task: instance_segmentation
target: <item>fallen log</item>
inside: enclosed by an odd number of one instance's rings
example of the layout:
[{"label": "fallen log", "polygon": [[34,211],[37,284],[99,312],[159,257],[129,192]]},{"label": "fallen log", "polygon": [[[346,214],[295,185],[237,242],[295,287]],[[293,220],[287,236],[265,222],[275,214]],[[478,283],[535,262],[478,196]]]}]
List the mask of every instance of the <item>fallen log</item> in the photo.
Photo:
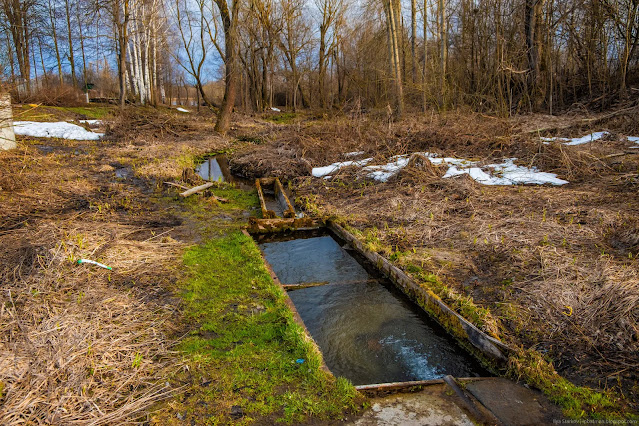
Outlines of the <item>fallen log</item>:
[{"label": "fallen log", "polygon": [[215,186],[215,182],[208,182],[208,183],[194,187],[185,191],[181,193],[180,194],[181,197],[185,198],[189,196],[203,191],[213,186]]}]

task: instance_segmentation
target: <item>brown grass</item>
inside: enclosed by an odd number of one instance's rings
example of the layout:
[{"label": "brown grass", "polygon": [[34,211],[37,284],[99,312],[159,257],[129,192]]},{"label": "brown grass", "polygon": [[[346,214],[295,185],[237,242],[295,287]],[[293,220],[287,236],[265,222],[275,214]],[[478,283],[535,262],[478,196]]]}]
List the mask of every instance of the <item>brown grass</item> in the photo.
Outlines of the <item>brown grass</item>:
[{"label": "brown grass", "polygon": [[[174,266],[184,246],[180,221],[148,200],[153,181],[123,182],[116,179],[114,170],[123,163],[142,164],[151,151],[166,158],[187,149],[189,144],[133,146],[115,144],[50,140],[37,143],[52,146],[53,152],[42,152],[29,140],[21,139],[19,150],[0,153],[0,208],[3,213],[0,223],[0,371],[0,424],[45,423],[68,424],[117,424],[135,422],[147,415],[151,405],[181,390],[167,383],[166,377],[179,366],[171,349],[177,334],[175,327],[179,305],[171,296],[177,274]],[[76,264],[79,258],[96,260],[112,267],[112,272],[87,264]],[[193,149],[207,150],[211,141]]]}]

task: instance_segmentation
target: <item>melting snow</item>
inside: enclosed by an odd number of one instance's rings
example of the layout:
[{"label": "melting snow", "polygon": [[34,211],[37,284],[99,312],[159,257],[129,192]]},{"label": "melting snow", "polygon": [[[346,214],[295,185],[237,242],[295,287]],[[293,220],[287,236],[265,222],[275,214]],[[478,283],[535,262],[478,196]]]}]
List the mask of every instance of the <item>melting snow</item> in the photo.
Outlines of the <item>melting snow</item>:
[{"label": "melting snow", "polygon": [[362,151],[354,151],[356,152],[351,152],[343,154],[345,158],[355,157],[361,155],[362,155],[366,152]]},{"label": "melting snow", "polygon": [[79,120],[80,123],[87,124],[90,126],[98,126],[103,124],[102,120],[90,119],[92,120]]},{"label": "melting snow", "polygon": [[369,171],[368,176],[374,179],[385,183],[388,179],[396,174],[408,164],[409,160],[409,155],[400,155],[391,158],[391,160],[396,160],[384,165],[377,165],[364,167],[364,170]]},{"label": "melting snow", "polygon": [[[476,162],[467,160],[447,157],[441,158],[427,152],[422,154],[435,165],[448,164],[449,168],[443,178],[449,178],[461,175],[468,174],[471,178],[484,185],[548,184],[557,185],[563,185],[570,182],[557,178],[556,174],[538,171],[535,167],[530,168],[514,164],[515,157],[498,164],[491,164],[483,167],[478,167]],[[381,182],[385,182],[409,164],[410,155],[399,155],[391,158],[389,163],[381,165],[373,165],[362,167],[369,177]],[[312,172],[313,176],[328,178],[335,172],[345,166],[364,166],[373,159],[369,158],[361,161],[349,161],[336,163],[323,167],[314,168]]]},{"label": "melting snow", "polygon": [[189,113],[191,112],[183,108],[179,107],[175,109],[177,110],[177,111],[185,113]]},{"label": "melting snow", "polygon": [[269,109],[275,112],[281,112],[281,109],[274,107],[272,107]]},{"label": "melting snow", "polygon": [[363,166],[373,160],[372,158],[364,159],[363,160],[353,161],[338,162],[327,166],[314,168],[312,170],[312,175],[315,177],[325,177],[334,173],[338,171],[342,168],[349,166]]},{"label": "melting snow", "polygon": [[[627,138],[629,142],[633,142],[634,143],[639,144],[639,137],[628,136]],[[639,148],[639,146],[634,146],[630,148]]]},{"label": "melting snow", "polygon": [[570,182],[557,178],[556,174],[544,172],[539,172],[535,167],[529,168],[522,166],[514,165],[514,158],[510,159],[506,159],[503,163],[497,164],[492,164],[485,167],[494,170],[492,175],[487,173],[479,167],[472,167],[461,170],[452,165],[443,177],[447,178],[465,174],[469,174],[474,180],[485,185],[505,185],[528,184],[542,184],[563,185]]},{"label": "melting snow", "polygon": [[87,130],[80,126],[65,122],[42,122],[20,121],[15,121],[14,126],[15,134],[20,135],[34,137],[39,137],[58,138],[72,140],[97,140],[105,134],[101,133],[95,133]]},{"label": "melting snow", "polygon": [[560,141],[566,145],[572,146],[579,145],[592,142],[601,139],[609,134],[609,132],[603,131],[593,133],[580,138],[569,138],[547,137],[541,137],[540,139],[545,142]]}]

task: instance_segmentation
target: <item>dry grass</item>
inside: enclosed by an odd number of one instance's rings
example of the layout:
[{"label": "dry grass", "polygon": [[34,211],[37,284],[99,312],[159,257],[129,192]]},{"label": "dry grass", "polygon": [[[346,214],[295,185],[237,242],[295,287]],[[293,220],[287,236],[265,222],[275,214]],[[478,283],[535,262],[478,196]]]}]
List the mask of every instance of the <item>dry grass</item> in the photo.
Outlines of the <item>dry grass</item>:
[{"label": "dry grass", "polygon": [[[0,424],[116,424],[136,422],[146,415],[153,404],[178,392],[179,388],[167,385],[167,374],[177,367],[171,350],[176,334],[175,323],[178,306],[170,294],[178,274],[174,267],[185,245],[171,236],[180,237],[180,221],[164,213],[160,214],[145,194],[149,189],[143,181],[137,185],[125,184],[115,178],[113,157],[133,163],[142,161],[118,146],[66,141],[39,141],[52,147],[53,151],[46,154],[23,139],[20,150],[0,153],[0,209],[4,212],[0,224],[0,366]],[[111,272],[92,265],[75,263],[81,258],[96,260],[113,267]],[[146,156],[146,148],[130,151]],[[172,150],[167,145],[165,155]]]},{"label": "dry grass", "polygon": [[[21,246],[4,254],[0,276],[4,284],[1,295],[0,328],[3,338],[0,342],[1,359],[0,378],[5,387],[0,417],[3,424],[30,422],[106,424],[125,421],[159,400],[176,392],[162,381],[163,372],[168,366],[171,342],[167,335],[175,307],[164,303],[156,294],[161,288],[145,288],[138,285],[149,280],[143,278],[173,259],[179,246],[175,241],[144,242],[122,239],[128,229],[91,229],[96,224],[72,223],[63,224],[74,229],[59,229],[60,224],[44,223],[39,226],[37,234],[22,232],[13,233]],[[90,265],[77,265],[73,262],[79,258],[93,258],[99,250],[101,261],[113,267],[115,272],[107,272]],[[117,281],[130,281],[130,288]],[[3,261],[13,253],[10,263]]]}]

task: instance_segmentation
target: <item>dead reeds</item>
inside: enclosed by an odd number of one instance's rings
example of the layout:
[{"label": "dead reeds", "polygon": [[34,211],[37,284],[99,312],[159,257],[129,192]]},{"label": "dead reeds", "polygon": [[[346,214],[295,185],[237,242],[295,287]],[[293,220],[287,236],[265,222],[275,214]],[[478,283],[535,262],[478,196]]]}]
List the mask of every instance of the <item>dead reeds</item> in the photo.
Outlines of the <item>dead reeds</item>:
[{"label": "dead reeds", "polygon": [[[124,236],[132,231],[123,227],[94,229],[92,224],[71,222],[63,224],[49,223],[40,225],[37,233],[7,236],[2,239],[5,245],[9,239],[27,239],[15,250],[6,250],[3,257],[0,321],[0,381],[4,384],[0,417],[2,424],[16,424],[26,422],[101,424],[119,423],[130,420],[159,400],[172,395],[176,391],[163,379],[170,359],[172,342],[167,335],[171,329],[171,316],[176,309],[163,294],[162,283],[153,284],[158,270],[174,259],[179,244],[167,237],[142,241],[127,240]],[[76,265],[76,259],[94,257],[99,252],[100,261],[113,267],[113,271],[106,271],[91,265]]]}]

